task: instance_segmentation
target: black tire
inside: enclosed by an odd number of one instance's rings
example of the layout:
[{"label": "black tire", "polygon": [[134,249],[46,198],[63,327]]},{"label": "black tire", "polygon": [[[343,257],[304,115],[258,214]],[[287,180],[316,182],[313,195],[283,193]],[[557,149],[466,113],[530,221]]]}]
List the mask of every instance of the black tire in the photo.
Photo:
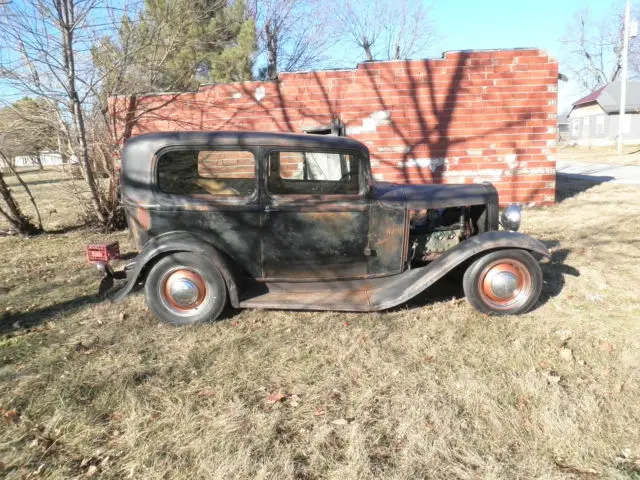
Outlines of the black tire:
[{"label": "black tire", "polygon": [[[205,258],[190,252],[177,252],[168,255],[159,260],[150,270],[145,281],[145,292],[147,303],[154,314],[160,319],[166,322],[177,325],[188,325],[215,320],[220,314],[225,306],[227,298],[227,290],[223,276],[215,266]],[[189,304],[190,295],[194,295],[195,299]],[[187,286],[180,291],[179,286]],[[171,288],[177,282],[178,287]]]},{"label": "black tire", "polygon": [[535,258],[527,251],[514,249],[491,252],[475,260],[466,270],[463,279],[463,288],[468,302],[477,310],[484,313],[496,315],[513,315],[527,312],[536,304],[542,289],[543,281],[541,268]]}]

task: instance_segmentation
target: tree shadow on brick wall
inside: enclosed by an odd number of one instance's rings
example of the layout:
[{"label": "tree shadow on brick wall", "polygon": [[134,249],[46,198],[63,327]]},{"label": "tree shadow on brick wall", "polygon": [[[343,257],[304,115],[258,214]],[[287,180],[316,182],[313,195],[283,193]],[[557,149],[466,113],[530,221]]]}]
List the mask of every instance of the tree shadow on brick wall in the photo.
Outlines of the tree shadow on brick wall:
[{"label": "tree shadow on brick wall", "polygon": [[[403,88],[408,89],[406,103],[400,106],[386,98],[379,81],[390,72],[383,68],[387,63],[374,62],[361,64],[353,74],[354,86],[363,73],[368,91],[374,93],[369,111],[390,112],[389,133],[398,142],[397,146],[402,152],[402,158],[384,158],[384,153],[374,145],[371,150],[372,158],[386,168],[396,172],[404,183],[445,183],[448,178],[455,178],[455,169],[450,169],[457,160],[449,157],[453,148],[479,141],[496,134],[509,133],[513,129],[526,124],[533,114],[530,110],[520,111],[516,119],[507,121],[497,127],[481,130],[471,135],[457,136],[452,132],[456,111],[463,95],[469,95],[468,87],[464,86],[466,76],[481,74],[487,63],[475,63],[471,52],[459,52],[453,70],[443,98],[439,100],[441,88],[434,72],[436,60],[394,62],[393,72],[402,73]],[[313,92],[321,94],[323,107],[306,107],[305,102],[286,93],[281,81],[271,83],[241,82],[232,86],[239,98],[237,102],[204,95],[206,91],[162,97],[155,103],[130,102],[126,109],[142,108],[142,112],[127,111],[124,116],[124,138],[137,134],[160,130],[212,130],[211,120],[215,111],[220,121],[215,123],[215,130],[242,130],[261,129],[268,123],[270,130],[303,133],[303,125],[329,125],[337,121],[343,121],[347,131],[354,126],[354,119],[345,121],[341,111],[348,107],[348,99],[337,98],[328,90],[330,82],[324,76],[325,72],[312,72],[304,77],[308,82],[306,90],[310,96]],[[415,118],[415,127],[403,129],[393,117],[401,112],[404,118]],[[254,88],[264,84],[271,90],[265,99],[256,99]],[[393,79],[387,77],[383,83],[394,85]],[[519,154],[514,143],[514,153]]]}]

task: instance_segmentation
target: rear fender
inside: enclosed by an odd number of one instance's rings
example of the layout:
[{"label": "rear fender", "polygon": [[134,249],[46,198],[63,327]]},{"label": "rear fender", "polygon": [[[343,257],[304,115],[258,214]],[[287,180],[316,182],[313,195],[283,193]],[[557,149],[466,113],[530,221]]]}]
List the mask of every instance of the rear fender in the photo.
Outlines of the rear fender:
[{"label": "rear fender", "polygon": [[390,278],[383,287],[371,290],[369,299],[372,309],[379,310],[390,308],[403,303],[416,296],[457,267],[483,253],[504,249],[522,249],[546,257],[551,256],[547,248],[538,240],[520,233],[504,231],[493,231],[476,235],[465,240],[439,257],[428,265],[410,270]]},{"label": "rear fender", "polygon": [[229,262],[212,244],[208,243],[188,232],[181,231],[166,233],[150,239],[144,246],[142,252],[135,258],[135,266],[127,274],[127,283],[110,297],[113,302],[120,303],[132,291],[138,281],[142,278],[143,272],[158,259],[167,254],[174,252],[191,252],[202,256],[213,262],[223,276],[229,293],[231,303],[236,309],[239,303],[237,285],[232,266]]}]

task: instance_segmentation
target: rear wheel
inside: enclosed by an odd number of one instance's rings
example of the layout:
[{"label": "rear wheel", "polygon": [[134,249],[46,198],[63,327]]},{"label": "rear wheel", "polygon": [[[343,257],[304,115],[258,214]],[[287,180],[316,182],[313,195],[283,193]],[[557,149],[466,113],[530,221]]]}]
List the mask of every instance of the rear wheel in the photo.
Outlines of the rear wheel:
[{"label": "rear wheel", "polygon": [[147,277],[145,284],[145,293],[148,305],[155,315],[163,321],[178,325],[186,325],[215,320],[221,313],[226,303],[227,293],[224,279],[216,267],[204,258],[189,252],[177,252],[168,255],[160,260],[153,266]]},{"label": "rear wheel", "polygon": [[469,266],[464,275],[463,286],[466,297],[470,304],[480,312],[499,315],[520,314],[529,310],[536,304],[542,289],[542,274],[539,264],[531,254],[523,250],[500,250],[482,256]]}]

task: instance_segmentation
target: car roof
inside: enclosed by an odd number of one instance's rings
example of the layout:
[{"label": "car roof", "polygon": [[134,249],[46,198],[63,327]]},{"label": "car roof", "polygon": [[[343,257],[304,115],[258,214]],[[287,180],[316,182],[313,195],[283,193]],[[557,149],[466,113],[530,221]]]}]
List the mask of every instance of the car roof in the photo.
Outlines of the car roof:
[{"label": "car roof", "polygon": [[125,143],[121,157],[122,162],[121,175],[123,197],[139,204],[153,205],[156,201],[150,188],[154,183],[154,159],[157,153],[166,147],[200,147],[204,148],[227,147],[243,147],[251,148],[259,146],[301,149],[326,149],[342,151],[357,151],[365,156],[369,153],[367,147],[358,141],[349,138],[325,135],[280,133],[219,131],[217,132],[160,132],[141,135],[132,138]]},{"label": "car roof", "polygon": [[279,146],[289,148],[297,147],[312,148],[323,148],[368,151],[365,145],[353,139],[331,135],[301,134],[274,132],[221,131],[210,132],[193,131],[183,131],[179,132],[158,132],[140,135],[132,138],[125,144],[126,148],[134,144],[147,144],[161,148],[174,145],[214,146]]}]

